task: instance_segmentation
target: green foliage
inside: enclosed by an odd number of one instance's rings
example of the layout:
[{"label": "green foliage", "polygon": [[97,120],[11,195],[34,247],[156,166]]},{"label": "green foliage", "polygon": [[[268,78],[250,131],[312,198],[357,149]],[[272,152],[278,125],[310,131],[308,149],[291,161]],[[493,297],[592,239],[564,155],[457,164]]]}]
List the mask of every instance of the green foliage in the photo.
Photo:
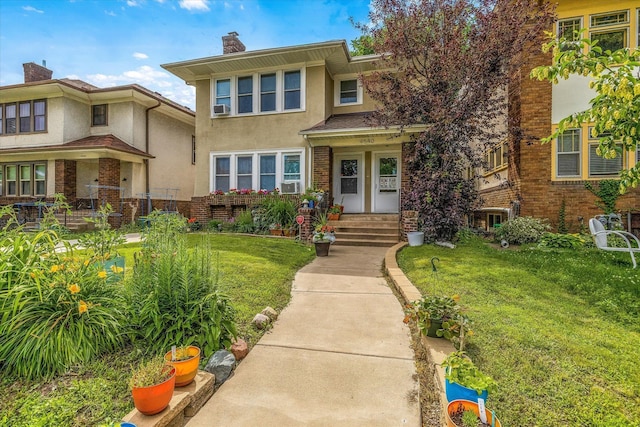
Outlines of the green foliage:
[{"label": "green foliage", "polygon": [[[534,68],[531,73],[531,77],[556,83],[561,79],[567,79],[572,75],[581,75],[590,78],[589,86],[596,91],[596,97],[590,101],[590,108],[572,115],[561,120],[556,131],[542,142],[550,142],[568,129],[578,127],[584,124],[594,124],[592,137],[600,139],[597,154],[607,159],[612,159],[623,154],[617,144],[627,151],[635,151],[640,141],[640,101],[640,80],[636,71],[640,64],[640,49],[621,49],[614,52],[604,50],[595,42],[585,38],[576,42],[563,39],[558,40],[550,34],[551,41],[542,46],[545,52],[551,50],[553,55],[552,65]],[[624,193],[631,187],[635,188],[640,182],[640,162],[636,162],[635,167],[621,171],[620,192]]]},{"label": "green foliage", "polygon": [[464,427],[477,427],[478,423],[478,418],[475,413],[474,411],[469,410],[465,410],[462,415],[462,422]]},{"label": "green foliage", "polygon": [[559,248],[576,249],[585,246],[585,239],[582,235],[578,234],[562,234],[548,233],[548,232],[543,234],[541,238],[539,243],[539,247],[554,248]]},{"label": "green foliage", "polygon": [[504,239],[510,243],[515,244],[534,243],[539,241],[543,234],[549,227],[543,220],[531,217],[519,217],[507,221],[499,228],[495,232],[496,238],[500,240]]},{"label": "green foliage", "polygon": [[[536,426],[568,425],[628,426],[640,424],[640,408],[636,403],[640,366],[637,362],[637,350],[640,346],[640,281],[637,271],[630,267],[628,253],[608,253],[588,248],[545,250],[529,247],[505,251],[495,249],[479,239],[474,239],[451,250],[434,245],[404,248],[398,255],[399,266],[422,293],[460,293],[474,320],[473,344],[465,349],[479,369],[499,382],[499,389],[493,394],[491,406],[499,416],[504,425],[527,425],[523,420],[535,420]],[[434,255],[439,258],[438,280],[434,283],[429,261]]]},{"label": "green foliage", "polygon": [[566,222],[566,202],[563,198],[559,212],[558,229],[558,233],[563,234],[569,233],[568,232],[568,228]]},{"label": "green foliage", "polygon": [[163,356],[156,356],[145,362],[143,362],[136,368],[132,372],[129,381],[129,386],[131,389],[136,388],[148,387],[162,383],[171,377],[172,367],[166,363]]},{"label": "green foliage", "polygon": [[485,390],[493,394],[497,389],[497,384],[491,377],[481,372],[478,368],[466,354],[462,351],[458,351],[450,354],[440,365],[445,369],[445,378],[451,382],[457,383],[465,387],[476,390],[479,396]]},{"label": "green foliage", "polygon": [[373,37],[368,34],[363,34],[350,42],[352,48],[350,51],[350,56],[358,56],[375,54],[375,51],[373,47]]},{"label": "green foliage", "polygon": [[255,228],[252,212],[249,210],[244,210],[235,217],[234,226],[235,231],[242,233],[253,233]]},{"label": "green foliage", "polygon": [[442,322],[442,327],[436,331],[437,337],[443,337],[449,340],[457,341],[461,351],[464,349],[465,341],[465,336],[471,334],[470,328],[471,324],[470,320],[463,312],[463,308],[458,304],[459,296],[455,294],[453,297],[429,295],[424,295],[421,299],[416,301],[409,305],[405,311],[405,323],[410,319],[416,321],[419,328],[425,336],[433,321],[437,320]]},{"label": "green foliage", "polygon": [[105,206],[101,206],[97,212],[95,218],[85,218],[87,222],[94,224],[94,231],[82,234],[78,239],[80,246],[87,249],[90,255],[94,256],[102,260],[107,260],[113,257],[118,256],[117,251],[117,247],[125,242],[126,240],[120,231],[112,228],[108,221],[108,219],[113,210],[110,204],[106,204]]},{"label": "green foliage", "polygon": [[270,226],[276,226],[280,228],[286,228],[293,224],[297,211],[297,204],[291,199],[284,196],[273,195],[264,199],[264,200],[261,204],[261,222]]},{"label": "green foliage", "polygon": [[585,188],[591,192],[601,200],[596,201],[596,206],[604,211],[605,214],[616,213],[616,204],[617,200],[620,196],[620,180],[602,180],[593,184],[590,182],[585,182]]},{"label": "green foliage", "polygon": [[[0,359],[3,371],[7,374],[27,378],[50,377],[67,369],[72,365],[88,361],[97,355],[120,347],[123,342],[122,328],[124,324],[124,301],[119,288],[109,285],[106,280],[106,274],[97,266],[95,258],[82,258],[75,256],[71,247],[60,240],[54,230],[44,229],[36,233],[24,233],[20,227],[13,228],[7,227],[0,235],[0,245],[4,254],[0,259]],[[62,244],[66,252],[58,252],[55,248]]]},{"label": "green foliage", "polygon": [[219,231],[219,225],[222,224],[222,221],[218,220],[210,220],[207,226],[209,231],[213,231],[215,232]]},{"label": "green foliage", "polygon": [[205,237],[201,236],[200,244],[192,249],[187,248],[184,237],[180,232],[183,227],[183,222],[171,219],[164,221],[152,221],[148,232],[143,235],[143,249],[138,255],[133,269],[133,273],[127,284],[130,300],[134,339],[149,352],[163,353],[174,344],[195,345],[201,348],[206,358],[217,350],[229,345],[232,337],[236,335],[234,320],[234,312],[226,296],[219,290],[217,274],[212,265],[212,255],[205,243]]}]

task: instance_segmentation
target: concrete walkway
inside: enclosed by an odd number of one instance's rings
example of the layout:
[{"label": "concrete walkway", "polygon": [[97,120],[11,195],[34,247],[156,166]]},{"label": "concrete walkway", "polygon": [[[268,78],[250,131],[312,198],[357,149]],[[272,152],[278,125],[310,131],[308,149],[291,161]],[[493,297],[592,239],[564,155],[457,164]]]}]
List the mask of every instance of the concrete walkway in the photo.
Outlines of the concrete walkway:
[{"label": "concrete walkway", "polygon": [[293,282],[291,302],[283,311],[270,332],[262,337],[232,376],[188,423],[187,427],[222,426],[283,426],[404,426],[419,427],[421,423],[417,383],[408,327],[402,322],[404,310],[382,276],[381,267],[387,248],[332,246],[328,257],[318,258],[298,272]]}]

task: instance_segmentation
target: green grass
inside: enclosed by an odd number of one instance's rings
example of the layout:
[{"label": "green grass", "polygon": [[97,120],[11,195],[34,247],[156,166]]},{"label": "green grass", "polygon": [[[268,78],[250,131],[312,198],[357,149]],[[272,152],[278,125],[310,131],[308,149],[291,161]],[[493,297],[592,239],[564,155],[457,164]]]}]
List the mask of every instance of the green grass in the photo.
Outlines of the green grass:
[{"label": "green grass", "polygon": [[[498,382],[498,391],[488,397],[488,406],[495,410],[504,425],[569,426],[640,426],[640,271],[632,269],[628,255],[607,253],[593,249],[567,250],[542,250],[526,247],[515,250],[501,250],[490,247],[478,240],[471,240],[453,250],[431,245],[404,248],[398,256],[400,266],[410,279],[423,293],[458,294],[474,322],[474,335],[470,338],[467,350],[477,365]],[[438,273],[434,276],[429,261],[434,255],[440,259]]]},{"label": "green grass", "polygon": [[[47,382],[27,382],[5,377],[0,380],[0,426],[22,427],[63,425],[68,426],[86,426],[118,421],[134,407],[127,384],[132,367],[143,357],[136,351],[128,348],[121,352],[104,356],[84,366],[76,366],[64,375]],[[210,261],[219,267],[219,285],[228,295],[237,312],[238,333],[252,345],[257,341],[261,334],[252,328],[250,323],[254,315],[269,305],[280,312],[290,301],[290,286],[296,271],[314,258],[313,248],[288,240],[236,235],[202,234],[188,234],[188,241],[190,245],[207,243],[211,247],[214,258]],[[133,254],[141,248],[140,243],[123,245],[118,251],[126,258],[127,272],[131,271],[134,261]]]}]

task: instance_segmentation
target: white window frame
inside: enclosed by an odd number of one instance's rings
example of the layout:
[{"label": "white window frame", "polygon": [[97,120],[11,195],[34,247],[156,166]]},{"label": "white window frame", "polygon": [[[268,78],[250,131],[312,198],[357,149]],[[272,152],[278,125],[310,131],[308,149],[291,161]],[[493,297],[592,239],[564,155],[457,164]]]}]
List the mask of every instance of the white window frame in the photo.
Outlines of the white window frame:
[{"label": "white window frame", "polygon": [[[556,158],[555,171],[556,178],[561,179],[565,179],[569,178],[571,179],[580,178],[582,173],[582,129],[578,128],[573,129],[567,129],[566,132],[571,132],[576,131],[578,134],[578,151],[559,151],[559,142],[556,137],[555,144],[555,154]],[[559,159],[561,155],[574,155],[577,154],[578,158],[577,165],[578,169],[576,174],[568,175],[560,175],[559,166]]]},{"label": "white window frame", "polygon": [[[335,107],[355,105],[361,105],[363,102],[363,93],[364,95],[362,84],[359,78],[355,75],[350,75],[346,76],[342,76],[338,77],[334,80],[334,105]],[[351,102],[341,103],[341,82],[346,81],[351,81],[356,79],[357,85],[357,98],[356,102]]]},{"label": "white window frame", "polygon": [[285,149],[269,150],[247,151],[221,152],[210,152],[210,175],[209,192],[217,191],[215,179],[216,175],[215,166],[216,157],[230,158],[229,189],[238,189],[237,184],[237,158],[252,156],[252,185],[251,189],[256,191],[260,190],[259,186],[260,178],[260,156],[267,155],[276,155],[276,178],[275,183],[276,188],[281,188],[281,183],[290,183],[294,181],[284,179],[284,157],[287,155],[300,155],[300,176],[298,188],[302,191],[305,187],[304,179],[306,167],[305,164],[305,151],[302,147],[301,149]]},{"label": "white window frame", "polygon": [[[224,118],[226,116],[218,116],[213,113],[213,107],[216,103],[218,97],[216,91],[218,81],[230,80],[230,111],[229,116],[249,116],[300,112],[306,110],[306,68],[301,65],[283,69],[262,70],[251,74],[244,73],[231,76],[227,75],[211,76],[211,117],[218,119]],[[284,109],[284,74],[287,72],[300,72],[300,108],[294,109]],[[261,111],[260,99],[261,97],[260,76],[269,74],[276,74],[276,109],[268,111]],[[237,90],[238,78],[248,77],[251,76],[253,88],[252,93],[252,112],[242,113],[238,113]]]}]

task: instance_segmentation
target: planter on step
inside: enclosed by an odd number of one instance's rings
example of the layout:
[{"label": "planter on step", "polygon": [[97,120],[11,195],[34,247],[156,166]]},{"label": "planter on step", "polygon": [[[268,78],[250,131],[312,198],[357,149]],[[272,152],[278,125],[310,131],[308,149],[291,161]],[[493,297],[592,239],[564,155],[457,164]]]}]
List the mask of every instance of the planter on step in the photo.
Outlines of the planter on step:
[{"label": "planter on step", "polygon": [[[169,404],[174,393],[176,374],[176,370],[173,366],[166,365],[158,367],[157,364],[148,363],[140,368],[135,372],[130,384],[134,405],[139,412],[145,415],[154,415],[164,410]],[[163,372],[161,382],[152,383],[152,385],[144,386],[140,382],[154,374],[154,372]]]},{"label": "planter on step", "polygon": [[[479,418],[479,409],[478,404],[479,403],[465,400],[455,400],[448,403],[446,415],[448,427],[463,427],[461,420],[461,414],[467,411],[472,411]],[[487,409],[485,412],[487,421],[486,426],[501,427],[501,423],[492,411]],[[483,425],[478,423],[478,426]]]},{"label": "planter on step", "polygon": [[198,370],[200,359],[200,348],[193,346],[189,346],[177,350],[177,358],[183,360],[172,360],[172,351],[167,352],[164,357],[165,361],[175,368],[176,372],[175,379],[175,387],[181,387],[190,384],[194,379]]}]

